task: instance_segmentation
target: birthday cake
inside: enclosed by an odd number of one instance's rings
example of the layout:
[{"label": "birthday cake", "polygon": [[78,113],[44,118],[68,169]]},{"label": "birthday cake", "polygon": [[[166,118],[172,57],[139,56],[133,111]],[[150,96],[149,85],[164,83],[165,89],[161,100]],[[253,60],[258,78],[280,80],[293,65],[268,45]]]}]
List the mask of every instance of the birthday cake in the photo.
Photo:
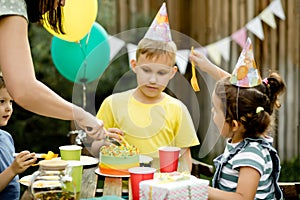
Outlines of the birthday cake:
[{"label": "birthday cake", "polygon": [[129,175],[128,169],[134,167],[138,167],[139,165],[139,153],[137,148],[131,145],[123,145],[119,146],[114,145],[106,146],[101,147],[100,151],[99,162],[99,168],[100,172],[104,174],[115,175]]}]

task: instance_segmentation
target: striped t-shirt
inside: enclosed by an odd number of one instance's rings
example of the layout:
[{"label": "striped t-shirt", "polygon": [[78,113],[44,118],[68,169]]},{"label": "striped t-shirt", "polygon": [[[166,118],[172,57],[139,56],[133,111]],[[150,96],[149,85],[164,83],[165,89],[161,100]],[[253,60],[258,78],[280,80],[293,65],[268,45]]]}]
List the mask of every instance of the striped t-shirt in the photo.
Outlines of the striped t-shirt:
[{"label": "striped t-shirt", "polygon": [[[256,142],[250,142],[247,146],[243,148],[227,162],[225,164],[222,169],[218,185],[218,188],[225,191],[236,192],[237,184],[239,176],[239,168],[244,166],[251,167],[255,168],[261,175],[255,198],[256,199],[275,199],[274,181],[271,174],[273,170],[273,166],[271,157],[270,153],[267,148],[264,148],[260,143]],[[233,150],[238,144],[232,144],[228,142],[224,151],[222,160],[226,158],[229,154],[229,152]]]}]

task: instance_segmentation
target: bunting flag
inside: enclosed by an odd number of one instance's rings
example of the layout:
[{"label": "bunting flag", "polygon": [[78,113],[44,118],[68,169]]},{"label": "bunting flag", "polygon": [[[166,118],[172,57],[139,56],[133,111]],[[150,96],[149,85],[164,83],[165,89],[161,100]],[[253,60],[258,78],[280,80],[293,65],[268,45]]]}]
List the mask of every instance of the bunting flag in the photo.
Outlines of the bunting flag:
[{"label": "bunting flag", "polygon": [[247,29],[244,27],[235,32],[231,35],[232,40],[234,40],[238,45],[239,43],[239,46],[243,48],[245,44],[247,36]]},{"label": "bunting flag", "polygon": [[179,70],[181,74],[185,74],[187,66],[187,65],[189,58],[190,50],[184,49],[186,50],[178,50],[176,54],[176,63]]},{"label": "bunting flag", "polygon": [[128,54],[129,65],[131,69],[131,66],[130,61],[134,59],[135,61],[136,59],[136,55],[137,45],[136,45],[129,43],[126,45]]},{"label": "bunting flag", "polygon": [[[278,28],[277,27],[274,15],[283,20],[286,18],[282,7],[281,0],[273,0],[261,13],[248,22],[245,26],[234,32],[228,37],[223,38],[219,40],[204,47],[195,48],[195,51],[202,52],[204,55],[209,56],[212,61],[217,65],[221,65],[222,57],[225,61],[229,61],[230,57],[230,45],[231,41],[233,41],[243,48],[246,42],[247,35],[247,31],[251,32],[261,40],[264,40],[264,33],[262,25],[262,21],[269,26],[274,29]],[[180,73],[184,74],[186,71],[187,64],[189,60],[190,49],[182,49],[178,51],[176,57],[176,63],[179,69]],[[109,45],[113,46],[111,54],[111,57],[113,57],[118,53],[125,43],[121,42],[118,38],[112,38]],[[127,47],[129,63],[131,59],[135,59],[135,54],[137,47],[136,45],[129,43]],[[163,5],[161,9],[165,12],[165,5]]]},{"label": "bunting flag", "polygon": [[261,21],[258,17],[256,17],[246,24],[246,28],[254,34],[259,38],[262,40],[264,39],[264,35]]},{"label": "bunting flag", "polygon": [[225,61],[229,61],[230,57],[230,37],[227,37],[215,43],[215,45],[220,53],[224,59]]},{"label": "bunting flag", "polygon": [[274,29],[276,29],[277,26],[276,25],[275,19],[273,14],[271,10],[268,8],[267,7],[264,11],[263,10],[259,16],[264,22]]},{"label": "bunting flag", "polygon": [[[275,30],[277,27],[274,15],[278,17],[283,20],[285,20],[285,15],[282,7],[281,0],[273,0],[260,14],[249,21],[246,25],[230,35],[229,40],[232,40],[238,44],[239,46],[244,47],[246,41],[247,35],[247,31],[249,31],[259,38],[260,40],[264,40],[264,33],[261,20],[262,21]],[[221,55],[225,61],[229,61],[230,53],[226,54],[224,49],[227,47],[228,43],[228,38],[224,41],[224,37],[223,39],[208,45],[206,47],[208,55],[215,64],[219,66]]]},{"label": "bunting flag", "polygon": [[120,39],[109,35],[109,39],[107,40],[109,40],[110,50],[110,60],[112,60],[117,54],[125,45],[125,42],[124,41]]},{"label": "bunting flag", "polygon": [[280,19],[285,20],[285,15],[282,7],[281,0],[274,0],[274,2],[273,0],[269,6],[269,8],[274,14],[275,15],[280,18]]},{"label": "bunting flag", "polygon": [[221,63],[221,55],[217,48],[214,44],[211,44],[207,46],[206,47],[208,54],[213,62],[217,65],[220,65]]}]

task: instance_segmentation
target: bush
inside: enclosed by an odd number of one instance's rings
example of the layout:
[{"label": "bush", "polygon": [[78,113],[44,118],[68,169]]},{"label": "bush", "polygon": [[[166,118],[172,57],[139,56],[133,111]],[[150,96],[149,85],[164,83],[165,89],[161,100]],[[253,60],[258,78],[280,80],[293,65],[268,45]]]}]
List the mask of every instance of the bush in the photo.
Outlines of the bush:
[{"label": "bush", "polygon": [[289,161],[284,161],[281,165],[281,172],[279,180],[281,182],[299,182],[300,180],[299,170],[300,168],[300,159],[298,158],[296,158]]}]

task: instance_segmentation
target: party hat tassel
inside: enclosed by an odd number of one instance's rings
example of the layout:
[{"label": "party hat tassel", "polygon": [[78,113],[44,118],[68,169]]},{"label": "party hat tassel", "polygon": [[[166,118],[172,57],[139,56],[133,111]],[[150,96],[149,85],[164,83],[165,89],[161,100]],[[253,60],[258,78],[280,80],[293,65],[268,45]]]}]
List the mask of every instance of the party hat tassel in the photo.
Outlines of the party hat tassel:
[{"label": "party hat tassel", "polygon": [[[195,66],[193,61],[191,62],[192,68],[192,77],[190,81],[193,89],[195,92],[201,91],[200,90],[197,79],[196,74]],[[194,47],[191,48],[192,54],[194,50]]]}]

